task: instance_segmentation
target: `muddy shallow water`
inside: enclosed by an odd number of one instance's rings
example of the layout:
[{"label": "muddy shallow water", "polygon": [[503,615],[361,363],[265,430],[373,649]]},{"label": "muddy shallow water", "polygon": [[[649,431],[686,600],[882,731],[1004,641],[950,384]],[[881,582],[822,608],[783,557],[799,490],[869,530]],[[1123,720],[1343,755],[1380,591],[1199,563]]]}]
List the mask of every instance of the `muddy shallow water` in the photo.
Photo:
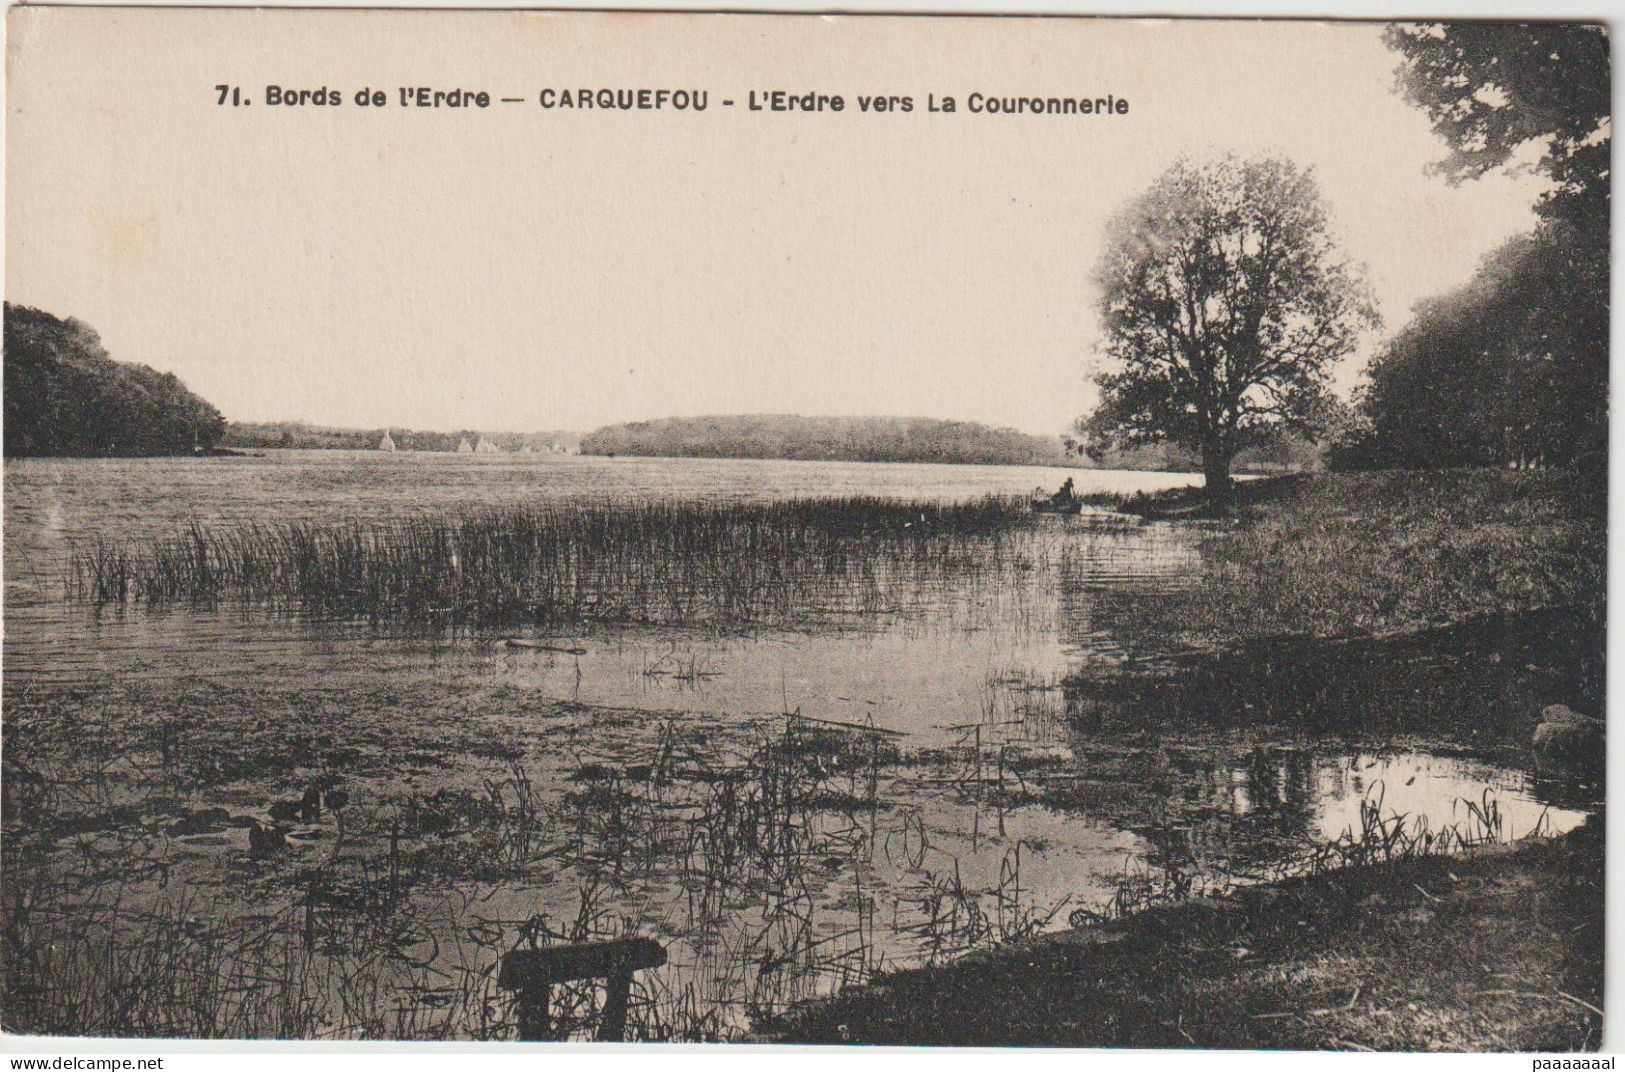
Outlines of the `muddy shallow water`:
[{"label": "muddy shallow water", "polygon": [[[1076,922],[1148,899],[1270,877],[1303,866],[1316,846],[1362,824],[1362,806],[1500,839],[1575,826],[1582,812],[1546,801],[1506,742],[1307,731],[1297,723],[1237,727],[1158,709],[1091,723],[1087,675],[1177,655],[1121,626],[1136,601],[1196,580],[1202,562],[1199,530],[1098,516],[1042,519],[1013,560],[958,584],[923,584],[891,609],[803,630],[598,627],[543,634],[467,630],[435,634],[269,614],[252,609],[98,612],[63,601],[62,568],[75,544],[169,534],[180,524],[393,517],[485,505],[662,497],[744,500],[855,493],[931,501],[1018,493],[1074,475],[1081,490],[1153,490],[1189,477],[1012,468],[285,452],[245,459],[6,463],[6,801],[8,911],[25,943],[58,959],[12,975],[7,1026],[63,1029],[61,980],[80,979],[78,1024],[112,1032],[510,1037],[513,1023],[492,972],[499,953],[517,943],[646,933],[668,944],[671,964],[640,976],[630,1023],[638,1037],[736,1037],[755,1015],[902,966]],[[96,980],[139,963],[142,947],[215,964],[232,985],[191,997],[192,1017],[106,1013]],[[252,852],[250,824],[278,819],[286,838],[271,851]],[[593,994],[584,987],[556,1002],[588,1032]],[[95,935],[129,956],[97,962]]]}]

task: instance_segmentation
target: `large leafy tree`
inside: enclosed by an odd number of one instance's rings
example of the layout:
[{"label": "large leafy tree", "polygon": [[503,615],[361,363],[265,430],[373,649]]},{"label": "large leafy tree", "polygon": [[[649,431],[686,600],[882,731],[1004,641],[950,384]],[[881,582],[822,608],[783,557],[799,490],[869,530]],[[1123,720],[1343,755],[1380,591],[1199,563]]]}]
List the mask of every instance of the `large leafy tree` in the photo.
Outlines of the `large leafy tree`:
[{"label": "large leafy tree", "polygon": [[1278,157],[1244,161],[1229,156],[1207,162],[1179,161],[1112,220],[1097,274],[1108,367],[1097,377],[1102,402],[1079,426],[1096,451],[1168,441],[1199,453],[1210,498],[1223,502],[1231,492],[1231,462],[1239,451],[1291,432],[1314,436],[1329,408],[1326,383],[1331,365],[1352,348],[1362,327],[1376,320],[1359,273],[1339,257],[1327,225],[1326,211],[1310,172]]}]

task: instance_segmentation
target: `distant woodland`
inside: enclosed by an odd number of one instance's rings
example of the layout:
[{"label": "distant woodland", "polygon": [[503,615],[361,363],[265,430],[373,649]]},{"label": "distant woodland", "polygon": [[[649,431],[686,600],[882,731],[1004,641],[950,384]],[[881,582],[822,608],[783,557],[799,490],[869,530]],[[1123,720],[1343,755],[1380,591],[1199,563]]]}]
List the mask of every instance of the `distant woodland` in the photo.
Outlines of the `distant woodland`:
[{"label": "distant woodland", "polygon": [[573,451],[579,439],[578,434],[567,432],[546,432],[522,433],[467,430],[448,432],[417,431],[399,428],[356,429],[314,425],[301,422],[232,422],[226,430],[222,445],[242,449],[377,449],[387,431],[398,450],[433,451],[455,451],[463,440],[474,446],[483,437],[504,452],[512,452],[524,446],[543,452],[555,450]]},{"label": "distant woodland", "polygon": [[581,438],[582,454],[666,457],[734,458],[983,464],[1067,464],[1062,441],[969,422],[897,417],[807,417],[791,415],[752,415],[672,418],[603,427]]},{"label": "distant woodland", "polygon": [[[392,428],[355,429],[295,422],[231,422],[219,443],[235,449],[377,449],[386,431],[398,450],[455,452],[461,442],[476,444],[483,438],[507,453],[527,446],[539,453],[557,451],[607,456],[733,458],[1032,465],[1149,470],[1190,471],[1195,465],[1191,452],[1164,443],[1093,457],[1071,438],[1040,436],[968,422],[896,417],[811,418],[782,414],[668,419],[607,426],[585,435],[566,431],[524,433],[467,431],[439,432]],[[1300,468],[1315,465],[1319,453],[1301,443],[1291,442],[1270,449],[1245,452],[1237,461],[1240,469]]]},{"label": "distant woodland", "polygon": [[[1046,437],[972,422],[900,417],[807,417],[791,415],[755,415],[673,418],[607,426],[581,437],[582,454],[640,456],[1062,466],[1149,470],[1191,470],[1193,461],[1191,453],[1165,443],[1091,457],[1082,443],[1069,437]],[[1317,461],[1316,452],[1299,442],[1289,442],[1269,451],[1251,451],[1238,460],[1241,468],[1304,467]]]},{"label": "distant woodland", "polygon": [[158,372],[145,365],[114,361],[93,329],[83,322],[8,302],[4,304],[4,456],[141,456],[187,454],[216,447],[224,431],[225,420],[214,406],[191,392],[174,374]]}]

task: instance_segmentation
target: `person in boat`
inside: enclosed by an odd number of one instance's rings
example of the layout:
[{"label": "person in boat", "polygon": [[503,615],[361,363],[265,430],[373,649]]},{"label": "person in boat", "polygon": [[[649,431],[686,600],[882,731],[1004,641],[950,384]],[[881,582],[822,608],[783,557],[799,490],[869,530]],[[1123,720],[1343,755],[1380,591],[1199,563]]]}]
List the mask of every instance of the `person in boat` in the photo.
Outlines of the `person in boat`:
[{"label": "person in boat", "polygon": [[1060,489],[1050,500],[1051,505],[1059,507],[1064,506],[1070,506],[1074,501],[1074,486],[1073,479],[1069,477],[1064,482]]}]

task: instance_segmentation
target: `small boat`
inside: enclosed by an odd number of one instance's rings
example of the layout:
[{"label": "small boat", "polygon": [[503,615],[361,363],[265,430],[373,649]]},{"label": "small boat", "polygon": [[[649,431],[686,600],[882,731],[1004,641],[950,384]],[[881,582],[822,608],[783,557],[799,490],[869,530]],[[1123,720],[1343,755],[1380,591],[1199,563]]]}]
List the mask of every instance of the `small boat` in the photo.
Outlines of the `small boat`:
[{"label": "small boat", "polygon": [[520,638],[507,638],[504,645],[510,649],[524,649],[575,655],[588,655],[588,649],[581,647],[550,644],[546,642]]},{"label": "small boat", "polygon": [[1083,506],[1082,500],[1074,499],[1058,502],[1050,498],[1035,498],[1030,501],[1030,507],[1034,513],[1051,513],[1072,516],[1081,514]]}]

